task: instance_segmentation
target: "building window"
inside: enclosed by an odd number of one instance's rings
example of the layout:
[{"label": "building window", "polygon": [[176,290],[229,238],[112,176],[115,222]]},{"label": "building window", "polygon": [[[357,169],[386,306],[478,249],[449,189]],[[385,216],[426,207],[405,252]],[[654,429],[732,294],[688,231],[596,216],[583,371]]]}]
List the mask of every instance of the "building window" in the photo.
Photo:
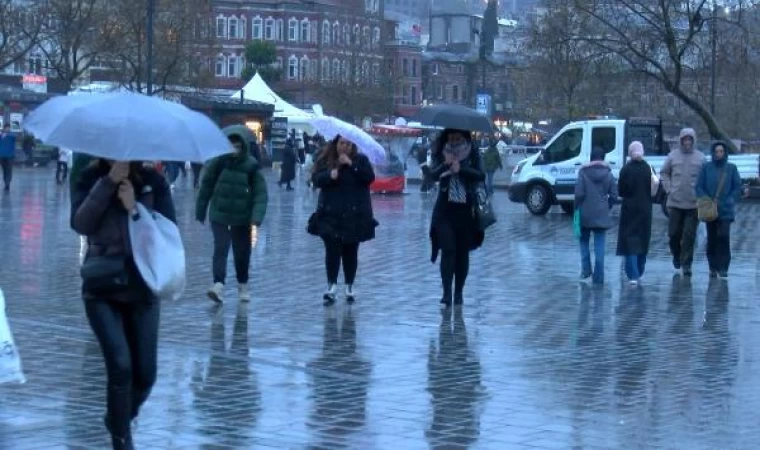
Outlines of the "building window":
[{"label": "building window", "polygon": [[238,19],[235,17],[231,17],[228,21],[228,38],[231,39],[236,39],[238,36]]},{"label": "building window", "polygon": [[417,95],[417,87],[413,85],[410,89],[410,100],[409,104],[413,106],[416,106],[418,102]]},{"label": "building window", "polygon": [[298,58],[294,56],[290,56],[288,60],[288,79],[293,80],[297,79],[299,74],[298,70],[299,66]]},{"label": "building window", "polygon": [[369,26],[364,26],[362,30],[362,46],[369,47],[371,43],[370,28]]},{"label": "building window", "polygon": [[334,81],[339,81],[341,77],[341,63],[338,59],[334,59],[332,63],[332,77]]},{"label": "building window", "polygon": [[297,19],[293,18],[292,17],[289,21],[288,26],[288,40],[291,41],[298,41],[298,23]]},{"label": "building window", "polygon": [[330,77],[330,63],[328,59],[323,57],[321,65],[321,77],[322,81],[329,81]]},{"label": "building window", "polygon": [[252,39],[262,39],[263,33],[263,22],[261,16],[256,16],[252,21],[252,36],[251,34]]},{"label": "building window", "polygon": [[370,84],[370,76],[369,67],[370,69],[369,63],[365,61],[365,62],[362,63],[361,68],[361,82],[364,84]]},{"label": "building window", "polygon": [[241,39],[245,39],[246,37],[247,21],[245,17],[241,17],[240,20],[239,33],[238,37]]},{"label": "building window", "polygon": [[434,63],[432,66],[432,74],[434,75],[438,75],[440,70],[439,65],[438,63]]},{"label": "building window", "polygon": [[329,45],[331,41],[331,27],[329,22],[328,21],[324,21],[322,25],[322,44],[327,45]]},{"label": "building window", "polygon": [[351,40],[350,29],[349,25],[345,24],[343,26],[343,35],[342,39],[344,45],[349,46],[351,45]]},{"label": "building window", "polygon": [[283,58],[281,57],[277,57],[275,65],[277,69],[283,69]]},{"label": "building window", "polygon": [[225,57],[222,55],[218,55],[216,59],[215,69],[215,73],[216,77],[224,77],[225,73]]},{"label": "building window", "polygon": [[417,59],[412,59],[412,77],[417,77],[418,75],[418,63]]},{"label": "building window", "polygon": [[409,63],[408,59],[404,58],[402,61],[402,72],[403,76],[408,77],[409,75]]},{"label": "building window", "polygon": [[310,23],[308,19],[304,19],[301,23],[301,42],[307,43],[311,41],[310,36]]},{"label": "building window", "polygon": [[380,64],[378,63],[373,63],[372,68],[372,79],[375,84],[379,84],[381,80],[380,79]]},{"label": "building window", "polygon": [[284,39],[284,20],[282,19],[277,19],[276,24],[276,36],[275,36],[277,41],[283,41]]},{"label": "building window", "polygon": [[305,56],[301,58],[300,63],[300,80],[305,81],[309,79],[310,78],[309,73],[309,69],[310,65],[308,57]]},{"label": "building window", "polygon": [[316,60],[311,60],[309,63],[309,80],[317,80],[318,78],[317,79],[319,72],[319,64],[318,60],[314,59]]},{"label": "building window", "polygon": [[344,60],[342,63],[342,78],[344,83],[348,83],[348,82],[350,78],[350,65],[348,61]]},{"label": "building window", "polygon": [[372,44],[375,48],[379,47],[381,36],[381,31],[379,27],[375,27],[373,30]]},{"label": "building window", "polygon": [[338,22],[335,22],[332,26],[332,39],[335,46],[340,45],[341,41],[341,39],[340,26]]},{"label": "building window", "polygon": [[227,74],[228,77],[232,78],[237,76],[238,59],[236,56],[232,55],[227,58],[228,65],[227,63],[227,65],[228,69]]},{"label": "building window", "polygon": [[410,102],[408,97],[409,95],[409,87],[406,85],[403,86],[402,95],[402,104],[408,105]]},{"label": "building window", "polygon": [[361,29],[360,27],[357,23],[354,27],[353,32],[353,45],[356,46],[360,45],[360,35]]},{"label": "building window", "polygon": [[452,100],[453,102],[457,102],[460,100],[459,95],[459,89],[458,85],[453,85],[452,88]]},{"label": "building window", "polygon": [[216,20],[216,37],[218,38],[222,38],[226,37],[227,27],[227,22],[224,16],[218,16]]},{"label": "building window", "polygon": [[266,19],[265,25],[264,36],[266,40],[275,40],[275,20],[271,17]]}]

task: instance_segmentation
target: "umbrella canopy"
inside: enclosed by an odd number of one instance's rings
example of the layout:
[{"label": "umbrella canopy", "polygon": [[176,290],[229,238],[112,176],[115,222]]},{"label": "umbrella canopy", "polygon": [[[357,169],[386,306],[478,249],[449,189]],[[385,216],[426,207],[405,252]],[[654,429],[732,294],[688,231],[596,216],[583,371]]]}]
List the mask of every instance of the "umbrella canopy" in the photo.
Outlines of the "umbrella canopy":
[{"label": "umbrella canopy", "polygon": [[377,164],[382,163],[385,159],[385,148],[370,135],[356,126],[331,116],[322,116],[310,120],[312,125],[322,136],[329,140],[333,139],[339,135],[355,144],[360,151],[367,156],[373,164]]},{"label": "umbrella canopy", "polygon": [[97,157],[122,161],[144,161],[152,160],[201,162],[234,151],[226,136],[207,116],[191,110],[180,104],[135,93],[115,93],[56,97],[46,102],[33,111],[24,122],[24,127],[45,143]]},{"label": "umbrella canopy", "polygon": [[459,105],[436,105],[422,108],[415,116],[413,120],[427,126],[462,130],[467,131],[491,133],[494,131],[494,126],[489,118],[473,109]]}]

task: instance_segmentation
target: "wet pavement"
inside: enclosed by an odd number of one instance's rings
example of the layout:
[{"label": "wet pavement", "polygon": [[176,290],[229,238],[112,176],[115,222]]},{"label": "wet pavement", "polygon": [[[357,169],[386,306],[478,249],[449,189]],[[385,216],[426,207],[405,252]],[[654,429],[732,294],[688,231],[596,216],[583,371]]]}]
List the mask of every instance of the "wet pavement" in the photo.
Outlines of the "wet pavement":
[{"label": "wet pavement", "polygon": [[[579,260],[569,217],[556,212],[535,218],[497,192],[498,224],[488,232],[485,247],[475,253],[463,308],[445,316],[439,312],[437,267],[430,264],[427,230],[433,198],[415,192],[398,197],[374,197],[379,238],[361,247],[357,304],[350,308],[341,301],[325,310],[320,299],[324,287],[321,244],[304,231],[317,196],[300,185],[294,194],[278,190],[272,182],[268,215],[253,256],[253,302],[240,306],[229,288],[227,304],[215,309],[203,295],[210,282],[211,232],[193,221],[193,190],[180,186],[175,193],[178,213],[187,246],[189,286],[183,300],[163,305],[158,383],[141,416],[135,435],[139,449],[425,449],[600,449],[623,448],[704,449],[752,449],[760,443],[760,356],[757,223],[760,204],[742,204],[734,231],[734,261],[729,282],[709,282],[702,249],[698,257],[692,282],[673,275],[667,251],[664,217],[656,211],[653,247],[643,287],[631,290],[623,281],[613,233],[608,238],[607,285],[598,289],[577,284]],[[11,195],[0,195],[0,285],[6,293],[8,315],[22,355],[27,384],[0,386],[0,449],[96,449],[108,446],[103,428],[104,376],[98,347],[87,327],[78,293],[79,238],[68,228],[68,193],[54,185],[51,172],[19,169]]]}]

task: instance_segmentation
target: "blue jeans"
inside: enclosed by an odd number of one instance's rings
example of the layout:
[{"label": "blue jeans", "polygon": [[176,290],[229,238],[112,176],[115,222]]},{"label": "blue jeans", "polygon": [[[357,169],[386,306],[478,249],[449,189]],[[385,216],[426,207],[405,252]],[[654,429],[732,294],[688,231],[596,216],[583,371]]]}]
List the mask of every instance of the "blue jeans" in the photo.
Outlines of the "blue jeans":
[{"label": "blue jeans", "polygon": [[494,191],[494,181],[495,171],[487,171],[486,174],[486,186],[487,192],[489,195],[493,195]]},{"label": "blue jeans", "polygon": [[647,259],[647,255],[628,255],[624,256],[625,270],[626,275],[629,280],[636,281],[643,276]]},{"label": "blue jeans", "polygon": [[[600,229],[581,228],[580,245],[582,269],[582,277],[585,278],[590,275],[593,275],[593,282],[599,284],[604,283],[604,261],[606,234],[606,230]],[[590,240],[592,231],[594,235],[594,245],[595,263],[593,269],[591,265]]]}]

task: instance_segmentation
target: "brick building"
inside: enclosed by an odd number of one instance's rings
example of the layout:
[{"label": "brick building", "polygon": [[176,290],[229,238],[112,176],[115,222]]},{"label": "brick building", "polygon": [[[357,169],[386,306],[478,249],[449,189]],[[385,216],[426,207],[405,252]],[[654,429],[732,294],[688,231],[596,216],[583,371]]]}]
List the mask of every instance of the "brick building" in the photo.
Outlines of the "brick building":
[{"label": "brick building", "polygon": [[292,0],[259,0],[251,1],[229,0],[214,0],[213,7],[214,31],[219,52],[214,62],[214,71],[217,87],[236,89],[245,83],[240,77],[245,65],[245,46],[252,40],[267,40],[275,43],[277,48],[277,62],[283,70],[282,80],[276,87],[279,93],[299,106],[322,102],[320,87],[329,84],[379,84],[384,53],[382,42],[383,4],[382,0],[314,0],[309,2]]},{"label": "brick building", "polygon": [[384,76],[391,81],[388,85],[389,93],[393,98],[391,116],[399,116],[408,117],[416,113],[422,100],[423,68],[422,48],[420,40],[420,28],[418,23],[414,21],[392,21],[388,20],[385,25],[388,32],[385,43],[385,71]]}]

